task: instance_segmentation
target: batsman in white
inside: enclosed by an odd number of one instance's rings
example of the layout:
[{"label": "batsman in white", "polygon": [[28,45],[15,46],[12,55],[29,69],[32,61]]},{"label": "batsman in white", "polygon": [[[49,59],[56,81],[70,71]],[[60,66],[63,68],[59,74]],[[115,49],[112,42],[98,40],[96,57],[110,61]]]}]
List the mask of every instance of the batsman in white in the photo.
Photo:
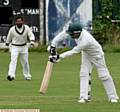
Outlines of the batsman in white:
[{"label": "batsman in white", "polygon": [[[48,48],[48,51],[51,52],[53,51],[54,52],[56,48],[58,43],[63,40],[67,38],[71,38],[75,39],[77,45],[71,50],[65,52],[59,55],[57,55],[49,56],[50,61],[54,63],[57,62],[58,62],[62,59],[70,56],[77,53],[80,53],[81,50],[82,59],[81,62],[80,79],[80,98],[78,102],[80,103],[84,103],[88,101],[88,95],[89,85],[88,87],[89,79],[89,73],[94,63],[95,67],[96,66],[99,76],[100,80],[101,79],[105,89],[106,93],[108,97],[108,101],[109,101],[112,103],[117,103],[119,98],[116,92],[115,86],[111,76],[109,72],[105,62],[104,53],[101,46],[94,38],[90,33],[81,27],[79,23],[71,23],[68,28],[67,30],[64,30],[60,33],[52,40],[51,44]],[[57,53],[52,53],[55,54]]]},{"label": "batsman in white", "polygon": [[28,56],[28,46],[27,44],[29,39],[31,45],[33,46],[35,45],[34,40],[35,42],[35,37],[31,30],[30,30],[29,26],[24,24],[24,22],[23,17],[19,16],[20,17],[17,17],[15,21],[15,25],[10,28],[7,36],[6,45],[9,46],[10,51],[11,55],[11,61],[9,65],[9,67],[7,79],[10,81],[14,80],[15,79],[15,75],[16,67],[18,56],[20,56],[20,60],[23,68],[23,73],[25,80],[31,80],[31,76],[29,67]]}]

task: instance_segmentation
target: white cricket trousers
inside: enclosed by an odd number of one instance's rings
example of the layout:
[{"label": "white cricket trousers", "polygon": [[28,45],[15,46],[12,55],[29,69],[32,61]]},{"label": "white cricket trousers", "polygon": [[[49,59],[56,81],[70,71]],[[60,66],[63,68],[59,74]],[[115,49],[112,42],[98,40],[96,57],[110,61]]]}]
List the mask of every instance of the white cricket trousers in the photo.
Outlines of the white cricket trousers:
[{"label": "white cricket trousers", "polygon": [[89,74],[94,63],[95,67],[96,66],[99,76],[100,80],[101,79],[105,89],[106,93],[108,97],[108,101],[109,100],[113,98],[118,99],[118,95],[117,95],[114,83],[105,63],[104,55],[100,55],[93,57],[89,55],[83,51],[82,54],[81,66],[80,75],[80,98],[83,98],[87,100],[88,98],[89,80]]},{"label": "white cricket trousers", "polygon": [[27,45],[23,46],[17,46],[11,45],[10,49],[11,57],[11,61],[9,65],[8,75],[15,78],[16,67],[18,58],[18,55],[20,57],[20,61],[22,65],[23,70],[23,74],[26,80],[26,78],[31,78],[30,70],[29,69],[28,54],[28,46]]}]

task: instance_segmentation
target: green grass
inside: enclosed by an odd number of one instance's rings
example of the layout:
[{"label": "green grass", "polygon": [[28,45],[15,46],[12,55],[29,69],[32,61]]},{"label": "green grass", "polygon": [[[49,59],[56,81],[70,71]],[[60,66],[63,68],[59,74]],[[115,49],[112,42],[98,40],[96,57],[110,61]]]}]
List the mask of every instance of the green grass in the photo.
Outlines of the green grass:
[{"label": "green grass", "polygon": [[[25,81],[22,72],[22,68],[19,61],[18,62],[16,73],[16,80],[10,82],[6,80],[7,73],[10,59],[10,56],[8,52],[5,52],[1,51],[0,54],[0,108],[3,109],[23,109],[27,108],[32,109],[41,109],[41,112],[120,112],[120,103],[114,104],[110,104],[107,100],[107,99],[103,86],[101,82],[98,78],[97,76],[98,76],[95,68],[93,69],[92,78],[92,100],[90,103],[82,104],[77,103],[77,102],[79,95],[79,78],[80,60],[80,56],[79,54],[63,60],[59,63],[55,64],[53,68],[53,71],[48,90],[46,94],[44,95],[40,95],[39,93],[39,89],[41,81],[43,76],[47,61],[47,57],[48,57],[47,53],[30,52],[29,56],[30,68],[31,68],[32,80],[30,81]],[[120,53],[106,53],[105,58],[106,56],[106,62],[110,71],[111,74],[115,82],[118,94],[119,96],[120,94],[120,61],[119,56],[120,58]]]}]

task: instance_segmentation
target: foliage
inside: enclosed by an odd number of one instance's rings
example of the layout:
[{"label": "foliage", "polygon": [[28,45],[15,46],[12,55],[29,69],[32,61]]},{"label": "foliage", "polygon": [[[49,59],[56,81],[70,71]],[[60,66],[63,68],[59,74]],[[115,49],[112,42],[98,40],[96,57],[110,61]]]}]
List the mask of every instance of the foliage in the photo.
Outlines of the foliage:
[{"label": "foliage", "polygon": [[120,53],[120,45],[115,45],[107,44],[103,46],[103,47],[104,52],[111,52],[116,53]]},{"label": "foliage", "polygon": [[[93,23],[93,32],[94,32],[93,34],[98,41],[103,45],[107,43],[115,45],[115,44],[119,44],[120,42],[120,31],[119,33],[120,28],[118,23],[113,23],[111,20],[113,15],[112,11],[113,13],[113,7],[112,0],[100,0],[101,6],[102,7],[99,13],[94,14]],[[94,0],[94,5],[97,5],[96,2],[98,0]],[[95,7],[94,10],[96,10]]]}]

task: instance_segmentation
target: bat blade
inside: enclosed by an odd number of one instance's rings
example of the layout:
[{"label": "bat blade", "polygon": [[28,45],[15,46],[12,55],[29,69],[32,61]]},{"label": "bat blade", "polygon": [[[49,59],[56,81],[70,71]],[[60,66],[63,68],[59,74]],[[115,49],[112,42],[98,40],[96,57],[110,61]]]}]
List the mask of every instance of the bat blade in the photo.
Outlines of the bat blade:
[{"label": "bat blade", "polygon": [[40,88],[40,94],[45,94],[47,90],[50,79],[52,71],[53,65],[53,63],[49,61],[48,60],[47,64],[44,74]]}]

